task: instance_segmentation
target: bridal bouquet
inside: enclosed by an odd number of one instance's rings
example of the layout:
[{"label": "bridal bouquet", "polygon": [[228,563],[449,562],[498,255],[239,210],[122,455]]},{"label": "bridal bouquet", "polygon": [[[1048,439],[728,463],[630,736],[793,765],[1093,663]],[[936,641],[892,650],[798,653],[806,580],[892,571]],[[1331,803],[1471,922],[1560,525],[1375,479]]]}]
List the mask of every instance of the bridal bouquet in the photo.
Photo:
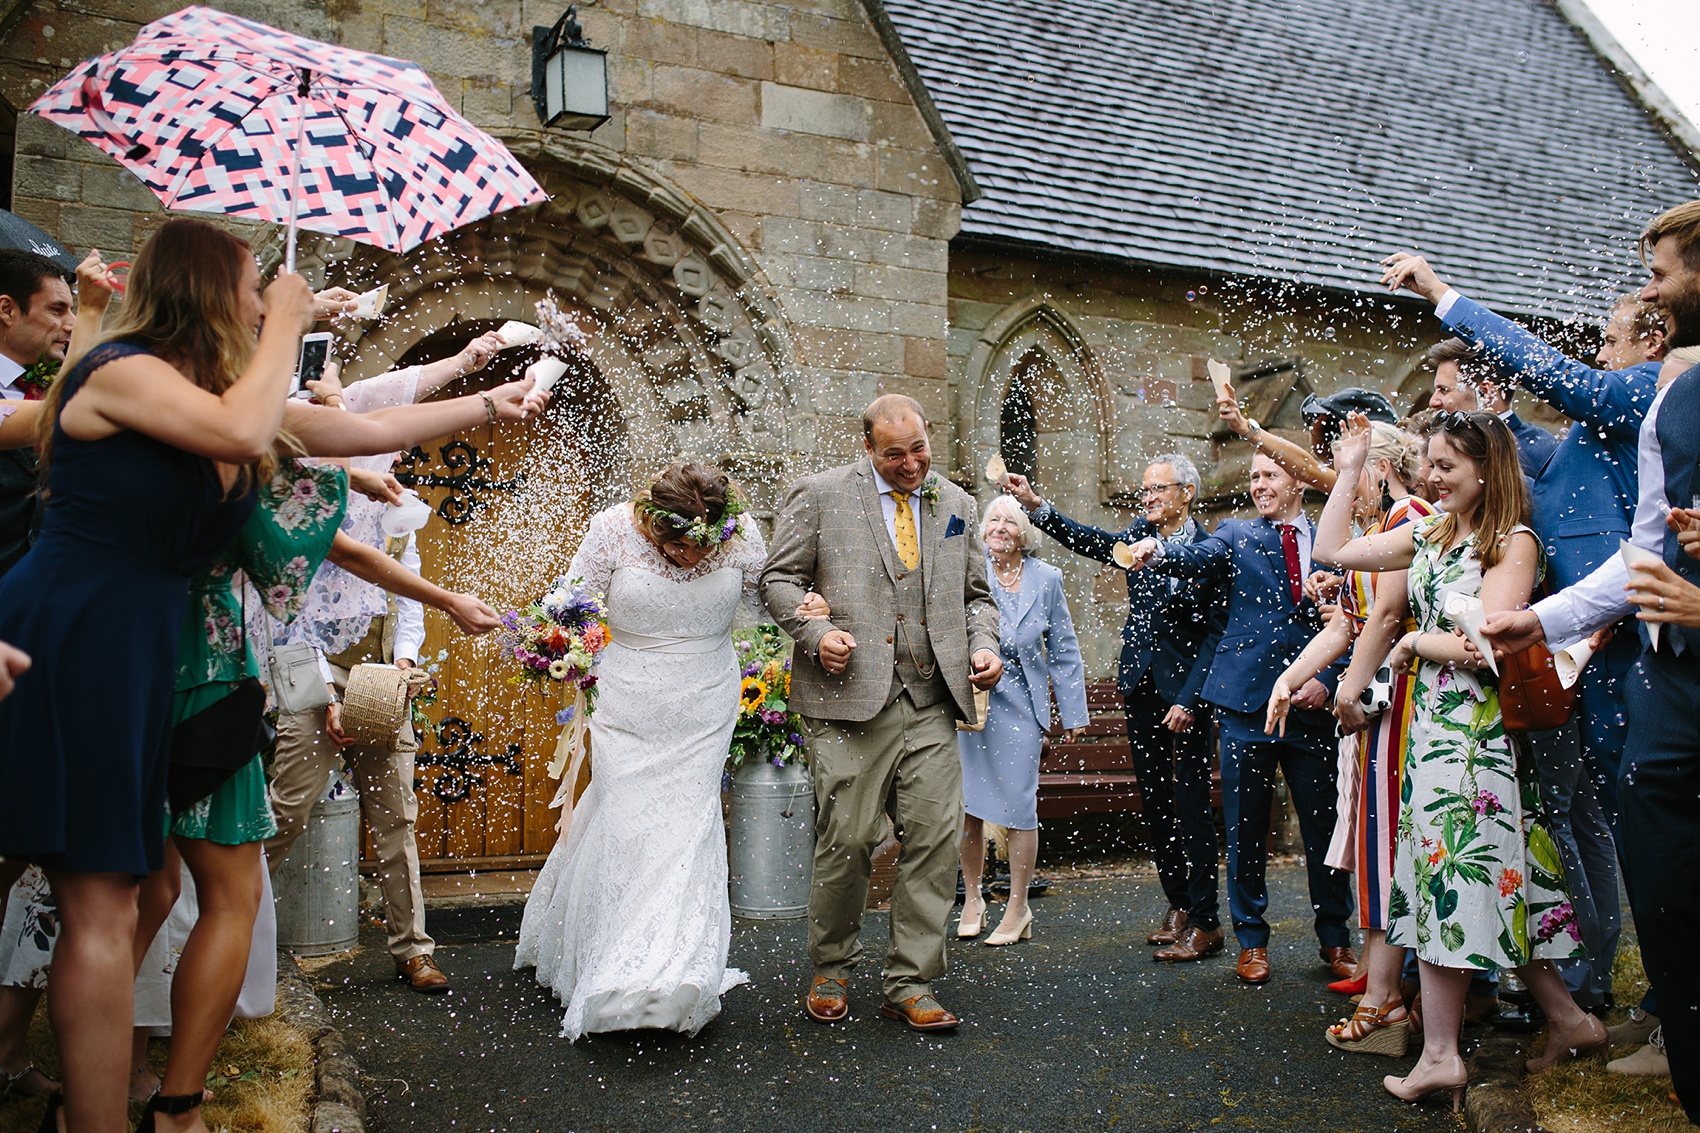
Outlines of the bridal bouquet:
[{"label": "bridal bouquet", "polygon": [[564,727],[546,773],[561,782],[551,806],[563,808],[559,829],[564,838],[571,820],[571,797],[588,750],[586,731],[596,692],[596,658],[610,640],[601,596],[589,590],[580,579],[561,578],[537,603],[501,615],[500,649],[520,664],[514,683],[554,684],[559,690],[561,705],[556,721]]},{"label": "bridal bouquet", "polygon": [[748,763],[767,761],[779,768],[804,757],[800,718],[788,708],[791,680],[790,644],[775,625],[766,625],[734,634],[741,670],[739,710],[727,761],[728,773]]}]

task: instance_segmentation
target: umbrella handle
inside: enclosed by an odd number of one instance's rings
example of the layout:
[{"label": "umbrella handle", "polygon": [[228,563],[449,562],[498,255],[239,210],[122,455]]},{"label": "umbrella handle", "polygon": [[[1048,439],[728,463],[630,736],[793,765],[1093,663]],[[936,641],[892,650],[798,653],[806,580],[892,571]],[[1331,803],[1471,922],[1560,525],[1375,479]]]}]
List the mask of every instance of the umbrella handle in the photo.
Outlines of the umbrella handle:
[{"label": "umbrella handle", "polygon": [[289,194],[290,200],[290,211],[286,238],[285,271],[291,273],[295,272],[297,240],[297,221],[299,210],[299,194],[301,167],[305,145],[307,114],[307,97],[309,93],[310,73],[306,68],[299,68],[298,104],[300,112]]}]

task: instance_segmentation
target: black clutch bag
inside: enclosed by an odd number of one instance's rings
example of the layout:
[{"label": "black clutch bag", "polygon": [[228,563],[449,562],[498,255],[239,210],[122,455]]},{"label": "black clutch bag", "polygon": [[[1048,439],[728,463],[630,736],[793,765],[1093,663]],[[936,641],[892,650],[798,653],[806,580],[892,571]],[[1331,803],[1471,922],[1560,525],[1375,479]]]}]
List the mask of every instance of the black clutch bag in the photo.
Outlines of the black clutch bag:
[{"label": "black clutch bag", "polygon": [[258,679],[250,676],[237,683],[231,693],[173,727],[168,792],[172,812],[180,813],[207,797],[271,743],[273,732],[264,715],[265,691]]}]

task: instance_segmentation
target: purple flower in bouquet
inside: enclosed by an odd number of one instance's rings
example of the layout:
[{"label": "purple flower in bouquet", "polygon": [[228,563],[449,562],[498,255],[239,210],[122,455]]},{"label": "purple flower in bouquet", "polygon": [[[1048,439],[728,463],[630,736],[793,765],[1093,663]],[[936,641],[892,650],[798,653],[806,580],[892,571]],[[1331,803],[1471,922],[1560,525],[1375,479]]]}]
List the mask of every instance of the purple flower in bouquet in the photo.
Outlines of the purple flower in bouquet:
[{"label": "purple flower in bouquet", "polygon": [[777,768],[781,768],[785,766],[785,761],[783,755],[777,755],[772,758],[772,764]]},{"label": "purple flower in bouquet", "polygon": [[797,732],[791,732],[788,737],[788,741],[792,746],[800,748],[803,744],[803,739]]},{"label": "purple flower in bouquet", "polygon": [[769,725],[780,725],[785,723],[785,713],[781,711],[772,709],[763,709],[759,713],[762,722]]},{"label": "purple flower in bouquet", "polygon": [[745,678],[750,678],[759,676],[762,670],[762,666],[758,663],[753,663],[744,667],[740,675]]},{"label": "purple flower in bouquet", "polygon": [[573,707],[568,707],[559,711],[556,715],[556,723],[560,726],[565,726],[571,722],[575,715],[576,709]]},{"label": "purple flower in bouquet", "polygon": [[730,539],[737,531],[737,518],[734,516],[727,519],[723,525],[719,534],[720,541],[724,542]]}]

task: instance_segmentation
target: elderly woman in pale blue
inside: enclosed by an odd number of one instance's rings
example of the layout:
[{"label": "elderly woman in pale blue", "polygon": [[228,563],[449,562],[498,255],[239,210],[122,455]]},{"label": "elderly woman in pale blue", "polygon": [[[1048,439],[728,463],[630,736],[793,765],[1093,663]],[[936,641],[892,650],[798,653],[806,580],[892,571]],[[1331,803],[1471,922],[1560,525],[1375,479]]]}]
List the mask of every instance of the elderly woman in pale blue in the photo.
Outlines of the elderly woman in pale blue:
[{"label": "elderly woman in pale blue", "polygon": [[960,847],[966,894],[957,936],[968,940],[980,936],[987,908],[980,892],[985,856],[985,823],[1007,827],[1011,878],[1010,899],[998,928],[985,940],[988,945],[1006,945],[1030,938],[1033,919],[1027,898],[1038,850],[1037,796],[1041,745],[1052,723],[1051,692],[1054,687],[1067,742],[1079,739],[1089,720],[1080,650],[1063,591],[1061,570],[1031,556],[1040,539],[1021,507],[1010,496],[999,496],[988,505],[980,529],[988,552],[987,571],[1000,616],[1003,677],[991,691],[984,731],[959,731],[966,827]]}]

